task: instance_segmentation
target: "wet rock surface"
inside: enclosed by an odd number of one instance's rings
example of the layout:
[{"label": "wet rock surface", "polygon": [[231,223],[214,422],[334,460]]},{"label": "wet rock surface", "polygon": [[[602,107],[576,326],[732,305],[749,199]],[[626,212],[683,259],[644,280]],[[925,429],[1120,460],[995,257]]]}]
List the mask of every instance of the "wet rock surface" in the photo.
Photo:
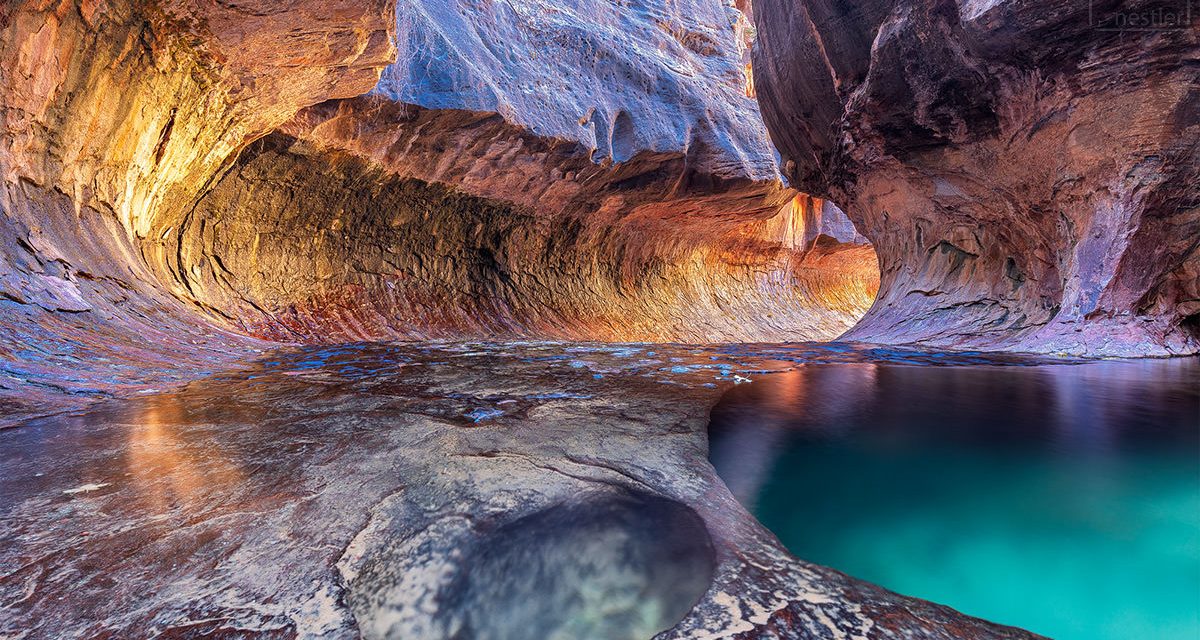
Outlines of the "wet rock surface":
[{"label": "wet rock surface", "polygon": [[[0,429],[29,417],[76,409],[106,398],[162,391],[253,359],[276,345],[247,337],[205,319],[194,309],[162,290],[153,273],[135,258],[136,249],[117,220],[104,212],[87,206],[77,211],[75,203],[64,194],[23,181],[10,188],[20,196],[10,200],[0,216],[0,245],[10,249],[0,257]],[[79,235],[85,229],[93,235],[85,239]]]},{"label": "wet rock surface", "polygon": [[[839,202],[880,256],[881,295],[849,337],[861,340],[1083,354],[1154,355],[1193,353],[1200,347],[1196,330],[1200,224],[1196,184],[1200,145],[1196,61],[1200,52],[1195,25],[1180,23],[1186,3],[1124,2],[847,2],[764,0],[754,3],[759,39],[754,54],[755,79],[764,117],[793,186]],[[1156,11],[1178,21],[1143,29],[1120,29],[1120,20]]]},{"label": "wet rock surface", "polygon": [[[818,363],[882,361],[922,364],[1002,361],[981,356],[946,356],[836,345],[689,348],[661,345],[449,344],[359,345],[275,352],[249,369],[194,382],[178,392],[107,403],[89,412],[39,419],[0,432],[0,510],[7,525],[0,534],[0,631],[14,637],[178,636],[261,637],[507,637],[535,626],[553,637],[615,627],[662,632],[660,638],[742,637],[997,638],[1031,637],[931,604],[899,596],[792,557],[733,498],[706,461],[705,416],[719,389],[736,381]],[[568,611],[546,609],[547,600],[519,597],[525,590],[550,584]]]},{"label": "wet rock surface", "polygon": [[[715,555],[701,517],[682,504],[643,493],[607,490],[585,495],[514,521],[489,533],[460,561],[471,570],[458,573],[457,582],[444,591],[437,622],[443,629],[440,636],[461,635],[477,638],[527,638],[533,630],[547,638],[649,638],[679,622],[705,593],[712,578]],[[386,610],[364,610],[360,619],[387,618]]]}]

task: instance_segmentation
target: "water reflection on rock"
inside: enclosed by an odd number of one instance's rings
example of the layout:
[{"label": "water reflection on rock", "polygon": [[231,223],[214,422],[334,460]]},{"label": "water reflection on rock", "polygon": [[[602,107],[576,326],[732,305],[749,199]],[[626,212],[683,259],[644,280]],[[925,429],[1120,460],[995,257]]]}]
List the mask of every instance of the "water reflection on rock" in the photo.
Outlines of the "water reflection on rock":
[{"label": "water reflection on rock", "polygon": [[245,481],[245,475],[231,456],[208,443],[182,437],[180,426],[191,422],[184,402],[176,395],[148,399],[135,405],[137,413],[129,417],[128,442],[124,448],[126,476],[131,495],[144,503],[141,508],[153,513],[166,513],[173,509],[196,509],[207,503],[212,495],[235,490]]}]

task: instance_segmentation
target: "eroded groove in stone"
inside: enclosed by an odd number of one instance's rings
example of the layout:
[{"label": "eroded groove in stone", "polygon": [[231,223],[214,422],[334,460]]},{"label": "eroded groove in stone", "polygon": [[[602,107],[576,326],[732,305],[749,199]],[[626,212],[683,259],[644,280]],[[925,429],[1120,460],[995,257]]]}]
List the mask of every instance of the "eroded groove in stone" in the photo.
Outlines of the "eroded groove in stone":
[{"label": "eroded groove in stone", "polygon": [[[717,559],[701,516],[683,504],[650,494],[618,490],[589,493],[501,525],[466,544],[458,573],[437,597],[440,605],[429,623],[448,637],[459,636],[490,640],[522,640],[534,629],[547,638],[603,638],[638,640],[652,637],[677,625],[709,589]],[[376,623],[389,619],[385,611],[357,610],[357,617],[366,628],[377,631]],[[400,637],[406,635],[401,627],[381,636]],[[355,584],[354,591],[372,589],[372,584]]]}]

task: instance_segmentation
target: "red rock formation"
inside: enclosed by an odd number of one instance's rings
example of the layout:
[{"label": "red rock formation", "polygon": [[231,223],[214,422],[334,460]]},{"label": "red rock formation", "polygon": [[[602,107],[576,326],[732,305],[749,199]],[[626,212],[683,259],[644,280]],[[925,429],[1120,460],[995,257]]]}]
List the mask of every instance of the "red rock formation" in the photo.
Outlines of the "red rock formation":
[{"label": "red rock formation", "polygon": [[[719,1],[689,0],[676,6],[616,6],[536,0],[478,4],[441,0],[397,6],[398,58],[368,97],[332,101],[304,110],[280,130],[299,145],[280,137],[239,161],[173,234],[156,226],[150,250],[191,295],[235,318],[257,336],[326,341],[396,337],[510,336],[680,341],[830,339],[843,332],[872,301],[878,274],[872,253],[854,242],[840,260],[827,259],[837,244],[792,241],[786,200],[754,101],[742,95],[745,17]],[[847,271],[825,272],[834,263]]]},{"label": "red rock formation", "polygon": [[699,342],[833,338],[844,331],[873,300],[878,271],[871,250],[830,229],[818,244],[820,214],[795,215],[789,193],[776,182],[692,173],[687,158],[679,153],[642,153],[621,164],[594,163],[580,143],[539,137],[490,113],[423,109],[372,98],[329,103],[307,110],[272,139],[246,153],[213,187],[172,235],[155,229],[152,252],[187,280],[187,291],[240,321],[253,334],[278,339],[333,341],[352,339],[507,336]]},{"label": "red rock formation", "polygon": [[[24,390],[32,379],[90,392],[138,382],[141,387],[239,359],[263,346],[243,335],[318,342],[387,338],[514,336],[687,341],[828,339],[848,328],[873,299],[878,273],[871,250],[838,230],[819,238],[813,208],[797,217],[779,180],[754,101],[744,96],[745,17],[719,1],[697,0],[670,10],[651,5],[622,9],[522,1],[488,8],[446,0],[391,8],[387,3],[310,0],[229,4],[30,0],[0,8],[0,208],[5,252],[0,257],[0,289],[8,344],[40,344],[36,357],[4,353],[4,368]],[[397,61],[387,37],[398,19],[403,48]],[[137,351],[137,364],[107,356]],[[499,38],[509,38],[510,51],[493,50]],[[538,48],[556,42],[553,59]],[[394,62],[377,87],[380,68]]]},{"label": "red rock formation", "polygon": [[7,184],[22,179],[67,193],[81,206],[108,208],[138,237],[157,216],[183,208],[238,148],[287,120],[297,109],[325,99],[356,95],[369,89],[393,53],[387,35],[391,23],[388,3],[314,0],[268,1],[222,5],[199,2],[138,3],[121,0],[84,1],[7,3],[0,17],[4,35],[0,52],[0,86],[3,90],[1,170]]},{"label": "red rock formation", "polygon": [[857,340],[1101,355],[1155,355],[1193,353],[1200,349],[1200,189],[1200,99],[1197,30],[1164,22],[1145,30],[1117,30],[1123,19],[1181,14],[1179,7],[1143,2],[921,1],[915,3],[806,0],[756,0],[759,40],[754,59],[758,95],[769,131],[785,159],[785,172],[793,186],[838,201],[878,251],[882,274],[881,293],[873,308],[847,337]]}]

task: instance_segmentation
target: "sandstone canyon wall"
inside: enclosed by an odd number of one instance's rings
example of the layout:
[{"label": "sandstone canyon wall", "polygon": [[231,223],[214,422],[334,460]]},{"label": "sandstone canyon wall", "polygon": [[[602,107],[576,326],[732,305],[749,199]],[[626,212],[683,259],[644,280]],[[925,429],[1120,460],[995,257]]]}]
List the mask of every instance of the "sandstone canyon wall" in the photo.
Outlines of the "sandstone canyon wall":
[{"label": "sandstone canyon wall", "polygon": [[11,4],[4,12],[4,224],[13,249],[5,258],[4,296],[11,313],[25,316],[13,341],[57,341],[63,315],[81,331],[105,323],[131,335],[230,332],[274,339],[328,342],[354,339],[512,336],[697,341],[832,338],[846,329],[871,302],[877,277],[873,253],[851,231],[818,237],[821,220],[845,217],[783,187],[754,100],[745,95],[745,16],[720,1],[698,0],[671,6],[533,2],[321,3],[296,2],[230,6],[201,3],[72,2]]},{"label": "sandstone canyon wall", "polygon": [[103,395],[123,386],[150,390],[198,375],[255,352],[261,345],[234,333],[218,314],[204,314],[198,302],[144,254],[142,246],[151,226],[182,216],[240,147],[282,123],[298,109],[331,96],[352,96],[371,89],[381,68],[393,59],[391,6],[383,2],[250,2],[233,6],[182,2],[149,3],[101,0],[82,2],[9,2],[0,7],[0,238],[0,382],[0,404],[9,418],[38,405],[46,396],[60,403],[62,392]]},{"label": "sandstone canyon wall", "polygon": [[[254,264],[251,272],[233,266],[192,285],[229,307],[243,300],[251,306],[237,314],[251,333],[285,339],[482,336],[709,342],[833,338],[849,327],[873,300],[877,271],[872,251],[850,233],[816,239],[821,207],[782,187],[756,103],[745,94],[743,15],[720,1],[696,0],[674,4],[522,1],[476,3],[440,0],[397,5],[398,57],[368,96],[319,104],[298,113],[260,153],[247,154],[198,207],[190,227],[168,242],[163,254],[193,263],[220,258],[225,265]],[[231,209],[257,212],[255,224],[213,223]]]},{"label": "sandstone canyon wall", "polygon": [[792,185],[840,204],[878,251],[882,281],[878,300],[847,338],[855,340],[1096,355],[1162,355],[1194,353],[1200,348],[1200,50],[1196,26],[1165,22],[1152,29],[1117,29],[1130,14],[1182,13],[1183,3],[1081,1],[1051,3],[1022,0],[895,2],[891,1],[757,0],[754,7],[759,39],[754,54],[755,82],[764,117]]},{"label": "sandstone canyon wall", "polygon": [[239,3],[31,0],[0,8],[0,100],[2,196],[0,276],[5,404],[17,414],[46,395],[110,393],[119,387],[149,390],[243,360],[275,341],[508,337],[684,341],[830,339],[846,330],[873,300],[878,277],[874,254],[837,208],[784,188],[746,80],[748,20],[724,1],[694,0],[673,5],[533,2],[277,2]]},{"label": "sandstone canyon wall", "polygon": [[[323,342],[367,339],[497,337],[689,341],[832,339],[873,308],[845,337],[856,340],[1102,355],[1195,353],[1199,338],[1196,31],[1115,32],[1091,28],[1083,4],[1048,11],[1036,3],[757,2],[754,81],[745,73],[750,44],[749,6],[706,0],[675,3],[509,2],[267,2],[249,4],[29,1],[0,9],[0,164],[1,308],[5,388],[94,391],[134,381],[145,389],[244,358],[273,340]],[[781,185],[767,127],[783,156],[782,171],[803,196]]]}]

